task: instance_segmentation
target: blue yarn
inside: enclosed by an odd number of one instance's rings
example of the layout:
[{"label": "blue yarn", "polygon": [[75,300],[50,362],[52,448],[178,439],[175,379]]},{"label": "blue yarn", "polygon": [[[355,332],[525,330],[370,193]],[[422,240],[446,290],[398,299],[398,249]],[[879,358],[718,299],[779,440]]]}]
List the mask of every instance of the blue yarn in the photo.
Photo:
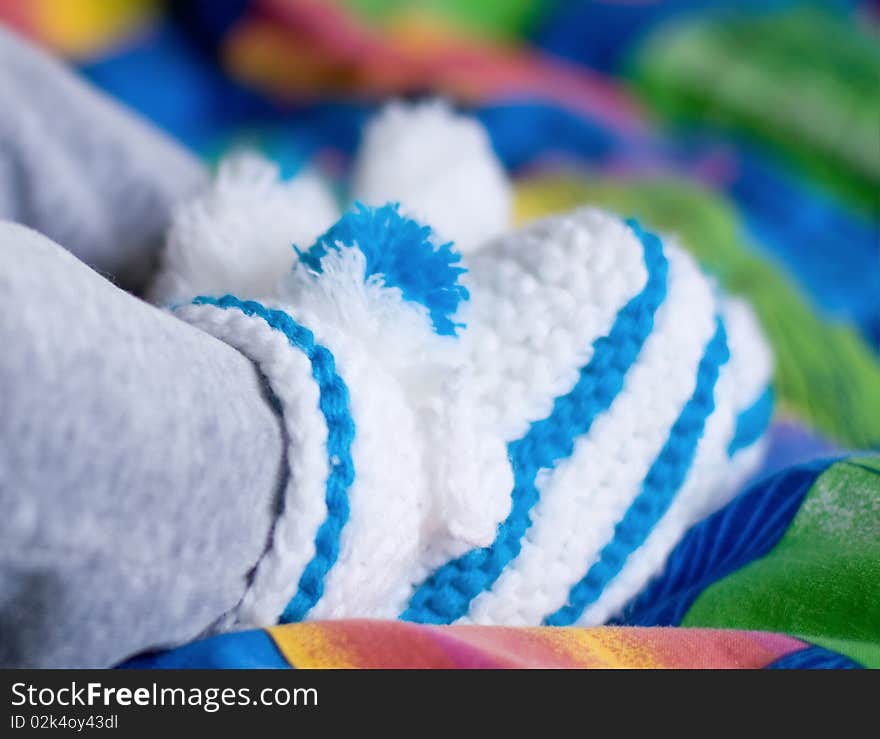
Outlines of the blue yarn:
[{"label": "blue yarn", "polygon": [[459,265],[461,255],[455,252],[451,243],[436,245],[430,240],[431,229],[401,215],[398,204],[390,204],[377,208],[368,207],[358,202],[355,210],[347,213],[305,252],[297,251],[301,261],[316,272],[322,272],[321,260],[329,250],[355,246],[364,254],[366,261],[366,277],[381,276],[385,286],[399,288],[404,299],[423,305],[428,309],[435,331],[442,335],[455,335],[457,327],[463,325],[452,321],[461,301],[469,298],[466,288],[458,282],[459,276],[467,270]]},{"label": "blue yarn", "polygon": [[495,541],[487,548],[474,549],[440,567],[416,591],[401,618],[422,623],[449,623],[465,614],[471,601],[476,595],[492,586],[508,563],[519,555],[522,537],[531,524],[530,512],[540,497],[536,482],[540,470],[549,469],[572,454],[575,440],[589,431],[595,418],[608,409],[622,388],[626,373],[636,360],[645,341],[652,330],[655,312],[665,298],[668,266],[659,238],[641,229],[637,223],[630,221],[629,225],[641,241],[648,274],[646,285],[618,314],[610,333],[595,342],[593,356],[589,364],[581,368],[579,380],[569,394],[555,399],[553,410],[549,416],[532,424],[524,437],[508,444],[508,453],[514,473],[511,513],[499,528]]},{"label": "blue yarn", "polygon": [[737,415],[734,435],[728,447],[728,456],[733,457],[735,453],[755,443],[763,434],[769,425],[774,407],[774,394],[772,388],[768,387],[752,405]]},{"label": "blue yarn", "polygon": [[329,469],[325,497],[328,514],[316,533],[315,554],[304,570],[300,578],[297,591],[286,607],[280,619],[280,623],[300,622],[323,595],[325,577],[338,558],[340,534],[349,517],[348,491],[354,479],[355,472],[351,452],[351,445],[355,436],[355,426],[350,412],[348,387],[336,371],[333,355],[329,350],[315,342],[313,334],[283,311],[268,309],[258,302],[241,300],[230,294],[219,299],[201,296],[194,299],[194,304],[209,304],[225,309],[237,309],[246,315],[259,317],[271,327],[285,335],[291,346],[302,351],[310,361],[313,376],[319,387],[319,407],[326,421],[328,436],[326,445]]},{"label": "blue yarn", "polygon": [[714,389],[721,367],[730,357],[723,323],[719,317],[715,334],[709,343],[698,367],[696,389],[670,430],[670,436],[649,470],[640,492],[616,526],[613,537],[600,553],[598,561],[591,566],[586,575],[571,588],[566,605],[544,619],[545,625],[566,626],[576,622],[587,606],[597,601],[604,589],[620,572],[629,556],[644,543],[653,529],[668,509],[688,473],[707,419],[714,409]]}]

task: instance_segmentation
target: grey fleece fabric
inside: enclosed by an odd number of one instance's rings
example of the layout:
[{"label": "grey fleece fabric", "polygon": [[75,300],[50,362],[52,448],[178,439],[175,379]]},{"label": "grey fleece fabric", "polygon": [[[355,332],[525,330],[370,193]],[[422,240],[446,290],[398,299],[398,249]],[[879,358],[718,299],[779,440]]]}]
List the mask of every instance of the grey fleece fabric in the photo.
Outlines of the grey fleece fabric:
[{"label": "grey fleece fabric", "polygon": [[[269,542],[284,464],[282,427],[255,366],[237,351],[114,286],[86,263],[128,285],[144,280],[173,205],[201,186],[206,176],[199,165],[181,150],[82,84],[57,63],[0,30],[0,216],[20,223],[0,222],[0,458],[0,667],[108,667],[137,652],[180,644],[209,631],[242,597],[253,569]],[[25,224],[53,237],[71,252],[20,224]]]},{"label": "grey fleece fabric", "polygon": [[252,363],[227,345],[124,292],[41,235],[16,224],[0,223],[0,297],[7,309],[0,313],[0,640],[0,666],[108,666],[146,648],[175,645],[198,636],[242,598],[251,571],[266,546],[273,519],[283,457],[280,421],[265,398],[263,383]]},{"label": "grey fleece fabric", "polygon": [[0,24],[0,218],[27,224],[57,241],[89,265],[130,289],[141,289],[148,278],[173,206],[203,188],[208,174],[195,158],[162,136],[152,126],[133,117],[39,49],[18,38]]}]

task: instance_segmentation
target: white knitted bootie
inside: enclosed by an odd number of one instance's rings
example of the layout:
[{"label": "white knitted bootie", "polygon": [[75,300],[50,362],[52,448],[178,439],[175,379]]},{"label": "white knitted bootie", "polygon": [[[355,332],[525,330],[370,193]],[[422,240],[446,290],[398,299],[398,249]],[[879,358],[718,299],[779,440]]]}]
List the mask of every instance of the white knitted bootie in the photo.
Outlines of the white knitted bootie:
[{"label": "white knitted bootie", "polygon": [[[424,202],[355,207],[307,248],[290,226],[290,268],[279,271],[276,288],[261,264],[267,251],[258,208],[268,197],[218,200],[219,187],[180,211],[168,242],[163,283],[179,287],[164,294],[179,316],[237,347],[260,366],[283,417],[288,440],[285,491],[272,543],[233,622],[252,626],[306,618],[395,617],[429,623],[545,624],[600,623],[614,615],[657,573],[684,530],[725,502],[757,464],[769,409],[770,357],[748,307],[722,297],[678,246],[601,211],[583,209],[470,244],[467,266],[446,238],[457,228],[444,212],[438,234],[409,216],[429,209]],[[252,225],[236,232],[235,265],[246,253],[240,286],[230,283],[221,231],[226,223]],[[379,171],[370,157],[391,155],[380,147],[359,157],[359,171]],[[208,200],[224,214],[216,221],[194,218]],[[403,183],[409,155],[389,170]],[[200,259],[212,265],[210,275],[199,269]],[[444,188],[435,186],[430,197],[443,198]],[[447,167],[461,167],[450,154]],[[194,284],[203,295],[186,294]]]}]

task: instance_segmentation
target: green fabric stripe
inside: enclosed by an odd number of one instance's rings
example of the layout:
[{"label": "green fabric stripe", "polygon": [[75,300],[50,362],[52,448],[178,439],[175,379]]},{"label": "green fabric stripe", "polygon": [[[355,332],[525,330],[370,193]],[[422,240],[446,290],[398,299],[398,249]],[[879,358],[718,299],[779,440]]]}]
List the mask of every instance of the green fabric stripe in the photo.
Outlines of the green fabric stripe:
[{"label": "green fabric stripe", "polygon": [[864,667],[871,667],[875,669],[880,665],[880,642],[865,642],[810,635],[797,634],[797,637],[811,643],[849,657]]},{"label": "green fabric stripe", "polygon": [[483,37],[517,39],[529,31],[548,8],[537,0],[452,0],[425,0],[415,3],[410,0],[345,0],[344,4],[364,19],[379,26],[386,25],[408,15],[417,13],[442,20],[452,26]]},{"label": "green fabric stripe", "polygon": [[682,626],[719,627],[776,631],[799,635],[810,641],[847,655],[868,667],[880,668],[880,457],[863,457],[835,464],[818,478],[783,538],[770,553],[711,586],[699,596],[683,620]]},{"label": "green fabric stripe", "polygon": [[660,27],[639,49],[632,71],[635,87],[654,107],[675,122],[698,120],[743,131],[777,146],[796,165],[811,173],[868,213],[877,213],[876,189],[880,181],[880,149],[877,145],[877,121],[880,116],[880,97],[876,93],[880,70],[880,45],[866,23],[862,25],[813,9],[801,8],[792,12],[725,17],[708,22],[702,19]]}]

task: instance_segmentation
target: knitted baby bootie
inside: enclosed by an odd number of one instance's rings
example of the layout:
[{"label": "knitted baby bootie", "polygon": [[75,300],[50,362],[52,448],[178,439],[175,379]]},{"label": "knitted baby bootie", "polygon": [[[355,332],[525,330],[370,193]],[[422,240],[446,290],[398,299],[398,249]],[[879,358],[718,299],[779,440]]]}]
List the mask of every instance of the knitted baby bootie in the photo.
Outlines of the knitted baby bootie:
[{"label": "knitted baby bootie", "polygon": [[[286,479],[272,540],[232,624],[260,625],[306,618],[395,617],[430,623],[550,624],[601,623],[619,611],[657,573],[686,528],[725,502],[757,463],[769,406],[770,357],[747,307],[718,295],[687,254],[673,243],[600,211],[583,209],[470,244],[467,266],[447,237],[457,226],[441,215],[437,233],[412,216],[427,210],[426,203],[358,205],[305,249],[299,240],[270,290],[259,204],[267,198],[224,198],[229,181],[179,212],[168,243],[164,278],[177,315],[236,347],[260,366],[287,432]],[[413,160],[379,147],[361,154],[358,169],[380,171],[372,156],[392,157],[380,164],[398,177]],[[226,223],[252,224],[238,231],[231,263],[219,232]],[[479,186],[496,195],[507,183],[488,178]],[[218,220],[193,218],[211,200]],[[437,168],[460,168],[453,151]],[[313,211],[292,200],[289,207],[304,217]],[[283,190],[291,186],[267,179],[260,186]],[[434,186],[431,198],[445,198],[443,187]],[[193,284],[205,294],[186,295]]]}]

